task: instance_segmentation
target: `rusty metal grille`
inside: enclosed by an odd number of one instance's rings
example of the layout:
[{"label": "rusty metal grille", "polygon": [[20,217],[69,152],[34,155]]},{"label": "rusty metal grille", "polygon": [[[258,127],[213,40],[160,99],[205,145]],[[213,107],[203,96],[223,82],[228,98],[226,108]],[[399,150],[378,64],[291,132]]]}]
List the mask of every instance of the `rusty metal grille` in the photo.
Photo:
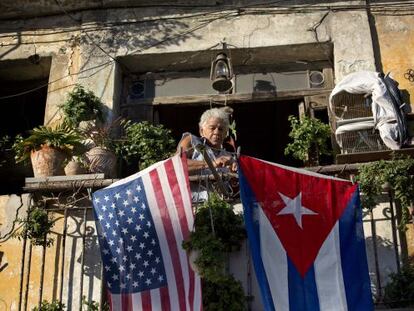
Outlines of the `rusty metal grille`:
[{"label": "rusty metal grille", "polygon": [[[49,236],[55,239],[53,247],[35,246],[28,239],[24,239],[22,245],[22,258],[20,274],[20,284],[18,310],[30,310],[34,306],[38,306],[43,299],[60,301],[66,304],[66,310],[87,310],[82,303],[83,295],[87,301],[97,301],[102,306],[105,301],[102,268],[96,231],[94,225],[94,217],[90,199],[90,195],[94,187],[79,186],[78,188],[69,187],[65,189],[49,184],[50,190],[46,189],[45,185],[40,185],[38,190],[32,190],[31,207],[35,206],[43,208],[56,219],[56,224]],[[365,211],[364,220],[364,231],[370,233],[366,238],[366,243],[373,296],[378,306],[382,303],[387,277],[384,273],[384,264],[390,265],[393,272],[401,271],[401,263],[407,261],[406,242],[397,229],[398,209],[391,194],[385,194],[382,200],[384,206],[380,215],[374,215],[375,210]],[[245,271],[239,273],[248,273],[246,294],[258,293],[257,283],[250,273],[250,268],[246,267]],[[391,229],[391,238],[386,240],[378,234],[378,226],[381,222]],[[40,269],[40,279],[33,281],[33,269]],[[386,264],[384,257],[385,250],[389,255]],[[250,254],[246,251],[246,256],[250,266]],[[35,282],[39,286],[31,286]],[[36,259],[35,252],[40,260]],[[111,179],[108,184],[112,183]]]}]

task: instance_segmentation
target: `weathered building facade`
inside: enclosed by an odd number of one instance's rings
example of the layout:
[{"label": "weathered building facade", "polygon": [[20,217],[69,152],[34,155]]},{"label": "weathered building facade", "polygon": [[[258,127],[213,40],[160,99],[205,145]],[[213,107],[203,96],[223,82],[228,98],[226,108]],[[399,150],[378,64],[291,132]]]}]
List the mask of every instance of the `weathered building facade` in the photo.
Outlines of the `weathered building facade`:
[{"label": "weathered building facade", "polygon": [[[414,1],[234,1],[230,0],[170,1],[78,1],[66,0],[36,1],[3,1],[0,5],[0,102],[3,109],[1,116],[1,135],[15,135],[41,124],[53,125],[62,122],[59,107],[64,101],[69,91],[78,83],[93,91],[106,105],[109,119],[124,116],[136,121],[145,120],[163,124],[172,129],[176,139],[184,131],[196,131],[197,119],[201,111],[213,105],[232,105],[243,153],[272,161],[296,164],[283,156],[283,150],[288,138],[288,115],[306,112],[327,120],[327,101],[333,86],[349,73],[364,70],[390,72],[404,92],[406,102],[410,104],[410,95],[414,93],[414,83],[405,75],[414,65]],[[83,227],[94,231],[92,216],[79,212],[65,225],[61,213],[54,228],[56,240],[47,257],[44,278],[56,280],[45,283],[42,294],[45,299],[58,299],[61,291],[66,305],[73,309],[78,308],[82,296],[99,301],[101,293],[96,236],[90,237],[88,258],[80,259]],[[3,190],[0,199],[0,310],[17,310],[24,300],[29,308],[37,304],[41,272],[39,266],[43,255],[40,248],[33,247],[31,278],[23,281],[29,295],[25,298],[21,291],[22,240],[10,238],[10,231],[16,228],[15,216],[24,214],[28,199],[27,194],[12,195],[12,190]],[[227,46],[235,73],[234,88],[231,94],[218,94],[211,88],[210,73],[211,61],[223,46],[224,41]],[[7,189],[9,182],[18,184],[9,171],[2,175],[2,188]],[[61,255],[62,238],[59,234],[64,226],[71,235]],[[76,270],[86,267],[88,271],[80,291]],[[68,260],[64,273],[60,275],[61,259],[60,255]],[[313,81],[313,73],[321,74],[322,80]],[[253,311],[260,307],[260,302],[253,302]],[[392,234],[384,229],[384,240]]]}]

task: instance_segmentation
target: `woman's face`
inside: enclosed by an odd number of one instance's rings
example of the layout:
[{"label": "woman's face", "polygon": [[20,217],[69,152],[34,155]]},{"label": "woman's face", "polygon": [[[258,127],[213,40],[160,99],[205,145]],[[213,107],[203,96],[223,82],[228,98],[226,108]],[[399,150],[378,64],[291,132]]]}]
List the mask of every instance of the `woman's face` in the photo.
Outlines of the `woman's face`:
[{"label": "woman's face", "polygon": [[215,118],[209,118],[200,129],[200,136],[206,138],[208,142],[212,147],[217,148],[221,148],[222,145],[227,133],[226,134],[226,129],[224,123],[221,119]]}]

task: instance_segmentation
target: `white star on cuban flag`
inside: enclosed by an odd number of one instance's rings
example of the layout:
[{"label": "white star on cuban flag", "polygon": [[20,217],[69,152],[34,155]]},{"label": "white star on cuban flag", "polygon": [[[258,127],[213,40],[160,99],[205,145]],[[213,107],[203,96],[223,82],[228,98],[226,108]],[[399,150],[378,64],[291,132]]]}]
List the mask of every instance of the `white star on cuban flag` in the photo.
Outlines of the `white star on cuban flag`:
[{"label": "white star on cuban flag", "polygon": [[285,215],[292,214],[295,219],[298,225],[302,230],[302,216],[305,215],[317,215],[319,214],[303,206],[301,201],[302,193],[300,192],[296,197],[292,199],[287,196],[283,195],[282,193],[278,192],[278,193],[284,202],[286,206],[276,214],[279,215]]}]

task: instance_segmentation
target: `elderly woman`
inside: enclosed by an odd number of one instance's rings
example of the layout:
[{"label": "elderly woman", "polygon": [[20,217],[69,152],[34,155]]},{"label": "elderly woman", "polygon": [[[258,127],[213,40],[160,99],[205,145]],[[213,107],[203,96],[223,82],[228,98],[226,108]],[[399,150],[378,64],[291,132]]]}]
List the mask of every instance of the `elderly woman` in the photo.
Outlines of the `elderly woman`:
[{"label": "elderly woman", "polygon": [[201,144],[206,147],[206,151],[212,162],[213,166],[217,168],[220,171],[236,171],[236,162],[229,152],[223,149],[223,143],[228,134],[229,126],[229,115],[232,111],[232,109],[228,107],[222,108],[213,108],[206,111],[201,115],[199,126],[200,137],[197,137],[189,133],[184,134],[178,146],[178,151],[182,150],[186,152],[188,159],[188,168],[190,175],[198,172],[205,173],[209,172],[207,163],[204,159],[203,154],[194,147]]}]

